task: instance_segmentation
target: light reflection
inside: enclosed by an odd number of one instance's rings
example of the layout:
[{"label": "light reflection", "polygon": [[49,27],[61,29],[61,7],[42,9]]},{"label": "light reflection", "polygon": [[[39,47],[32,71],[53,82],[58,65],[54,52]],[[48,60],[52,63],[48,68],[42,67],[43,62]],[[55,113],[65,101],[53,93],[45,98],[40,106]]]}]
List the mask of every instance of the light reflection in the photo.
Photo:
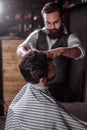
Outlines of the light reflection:
[{"label": "light reflection", "polygon": [[0,14],[1,16],[4,11],[4,8],[3,3],[4,2],[0,1]]}]

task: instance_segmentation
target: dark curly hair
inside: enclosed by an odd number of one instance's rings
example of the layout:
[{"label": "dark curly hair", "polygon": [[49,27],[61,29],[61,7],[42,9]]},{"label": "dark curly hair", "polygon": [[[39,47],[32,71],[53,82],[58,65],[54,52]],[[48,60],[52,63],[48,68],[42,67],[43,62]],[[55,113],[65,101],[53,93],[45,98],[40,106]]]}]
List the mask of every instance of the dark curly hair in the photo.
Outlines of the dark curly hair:
[{"label": "dark curly hair", "polygon": [[29,52],[24,56],[19,65],[19,68],[22,75],[26,81],[34,84],[38,83],[40,78],[45,77],[43,78],[47,78],[49,69],[49,62],[52,60],[48,58],[47,57],[44,53],[35,51],[31,51],[33,52]]}]

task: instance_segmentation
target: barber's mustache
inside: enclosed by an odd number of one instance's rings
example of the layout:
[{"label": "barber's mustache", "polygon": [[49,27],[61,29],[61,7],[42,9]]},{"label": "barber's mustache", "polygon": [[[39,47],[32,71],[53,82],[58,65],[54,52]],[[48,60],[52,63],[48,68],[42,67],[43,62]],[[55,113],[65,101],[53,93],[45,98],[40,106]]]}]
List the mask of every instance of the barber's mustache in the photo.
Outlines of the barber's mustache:
[{"label": "barber's mustache", "polygon": [[58,31],[60,29],[46,29],[49,31]]},{"label": "barber's mustache", "polygon": [[56,32],[60,30],[58,29],[47,29],[47,31],[52,32]]}]

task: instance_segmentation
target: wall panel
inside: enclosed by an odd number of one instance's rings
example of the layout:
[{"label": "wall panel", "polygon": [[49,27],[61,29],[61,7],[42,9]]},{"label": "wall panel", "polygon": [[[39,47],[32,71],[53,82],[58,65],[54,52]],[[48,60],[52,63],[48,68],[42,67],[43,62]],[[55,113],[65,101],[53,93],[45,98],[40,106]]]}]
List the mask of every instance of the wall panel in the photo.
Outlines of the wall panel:
[{"label": "wall panel", "polygon": [[24,84],[25,82],[20,73],[19,70],[18,66],[19,60],[16,54],[16,52],[17,46],[24,40],[2,40],[2,58],[3,74],[3,88],[4,96],[5,108],[7,105],[7,108],[15,96]]}]

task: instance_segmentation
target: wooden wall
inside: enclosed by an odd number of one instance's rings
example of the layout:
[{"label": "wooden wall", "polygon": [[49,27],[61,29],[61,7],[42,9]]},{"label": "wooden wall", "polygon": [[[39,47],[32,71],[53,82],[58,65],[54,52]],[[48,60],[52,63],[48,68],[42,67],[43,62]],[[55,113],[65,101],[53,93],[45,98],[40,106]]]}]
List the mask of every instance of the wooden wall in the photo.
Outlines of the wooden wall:
[{"label": "wooden wall", "polygon": [[7,109],[9,105],[15,96],[25,83],[25,82],[19,71],[18,65],[19,61],[19,60],[16,54],[16,50],[18,45],[22,42],[24,41],[22,40],[2,40],[2,59],[3,75],[3,84],[4,100],[6,109]]}]

